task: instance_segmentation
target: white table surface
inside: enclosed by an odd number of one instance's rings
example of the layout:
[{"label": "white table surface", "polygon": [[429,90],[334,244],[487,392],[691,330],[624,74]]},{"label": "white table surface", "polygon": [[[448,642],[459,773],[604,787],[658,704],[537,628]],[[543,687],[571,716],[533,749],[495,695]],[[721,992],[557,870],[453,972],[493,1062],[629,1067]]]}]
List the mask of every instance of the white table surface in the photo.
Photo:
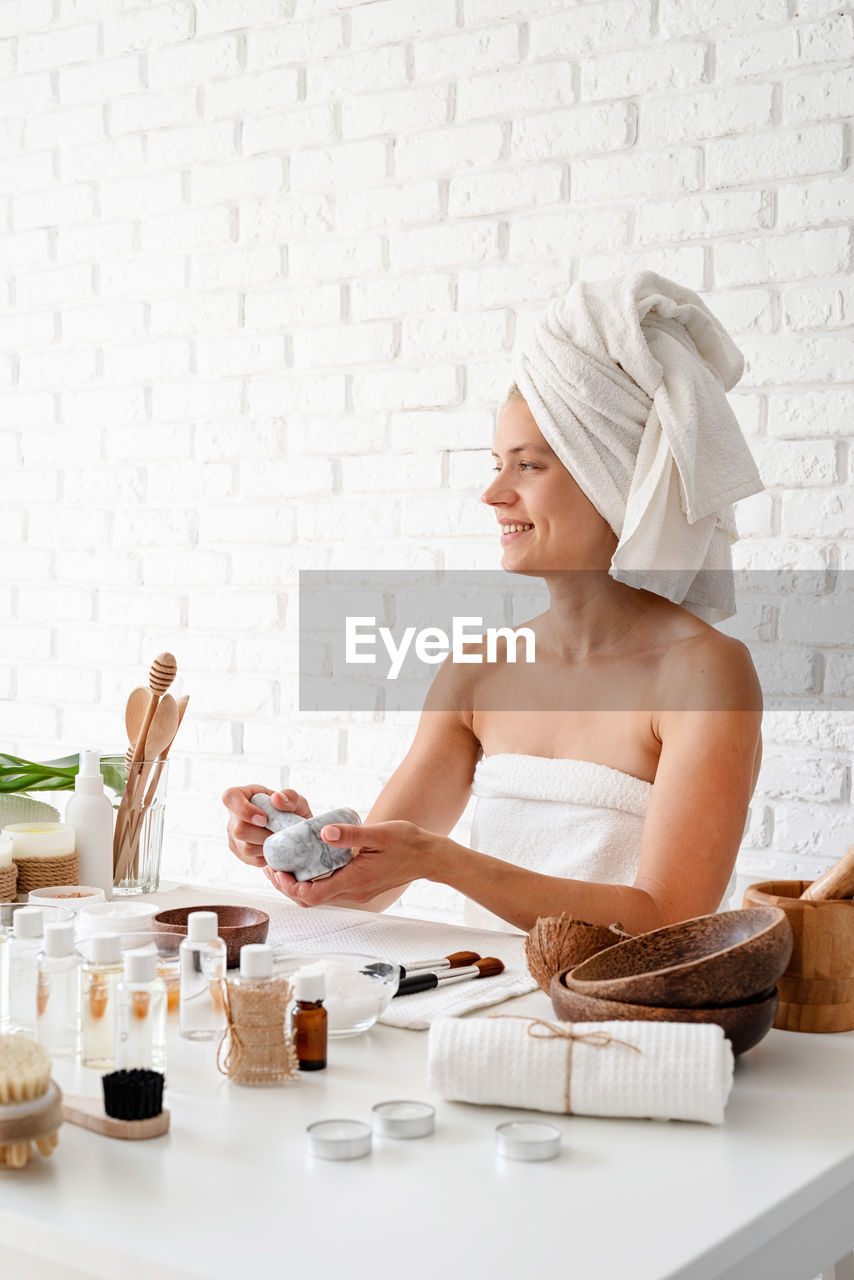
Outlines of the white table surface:
[{"label": "white table surface", "polygon": [[[330,1067],[287,1088],[254,1089],[233,1085],[215,1069],[215,1045],[181,1041],[171,1015],[167,1078],[171,1134],[148,1142],[120,1143],[67,1124],[51,1159],[34,1158],[24,1171],[0,1173],[0,1275],[16,1280],[227,1278],[272,1275],[312,1280],[357,1275],[423,1280],[506,1280],[568,1274],[575,1280],[712,1280],[808,1280],[846,1254],[854,1243],[854,1032],[823,1036],[775,1031],[736,1062],[735,1081],[723,1125],[552,1116],[564,1134],[561,1157],[538,1165],[499,1160],[494,1154],[494,1126],[508,1118],[541,1114],[443,1102],[426,1088],[426,1033],[379,1026],[356,1038],[330,1041]],[[369,1119],[372,1104],[389,1098],[421,1098],[437,1105],[436,1134],[420,1140],[375,1139],[371,1157],[340,1164],[306,1157],[305,1125],[328,1116]],[[53,1075],[68,1093],[100,1094],[100,1074],[57,1061]],[[549,1000],[539,991],[500,1007],[553,1017]],[[230,900],[224,891],[198,890],[198,903]]]}]

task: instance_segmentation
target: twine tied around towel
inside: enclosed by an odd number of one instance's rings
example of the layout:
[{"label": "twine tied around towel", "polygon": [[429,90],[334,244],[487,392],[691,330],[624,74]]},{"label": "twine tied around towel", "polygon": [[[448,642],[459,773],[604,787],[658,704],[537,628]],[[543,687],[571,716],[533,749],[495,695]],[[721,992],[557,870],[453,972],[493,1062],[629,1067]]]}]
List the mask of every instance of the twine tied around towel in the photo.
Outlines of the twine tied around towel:
[{"label": "twine tied around towel", "polygon": [[220,1072],[239,1083],[254,1084],[290,1083],[300,1078],[299,1064],[292,1038],[286,1030],[287,1011],[292,998],[292,985],[282,979],[252,986],[236,985],[222,977],[219,986],[226,1018],[226,1028],[217,1051],[217,1066]]},{"label": "twine tied around towel", "polygon": [[637,1045],[618,1038],[603,1030],[576,1034],[573,1023],[562,1024],[531,1016],[504,1014],[490,1014],[489,1019],[508,1019],[523,1020],[528,1023],[527,1035],[535,1039],[564,1039],[567,1043],[564,1104],[566,1114],[572,1114],[570,1098],[572,1055],[572,1045],[574,1041],[584,1043],[597,1048],[603,1048],[613,1044],[621,1045],[641,1054],[643,1050]]}]

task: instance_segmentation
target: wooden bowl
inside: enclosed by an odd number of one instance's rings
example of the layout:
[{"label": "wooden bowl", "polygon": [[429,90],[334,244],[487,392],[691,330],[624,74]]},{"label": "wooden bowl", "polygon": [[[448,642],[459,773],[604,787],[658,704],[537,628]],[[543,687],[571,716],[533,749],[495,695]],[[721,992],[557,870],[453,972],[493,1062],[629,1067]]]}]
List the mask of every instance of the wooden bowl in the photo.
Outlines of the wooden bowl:
[{"label": "wooden bowl", "polygon": [[633,937],[594,955],[568,972],[564,987],[584,995],[634,1004],[685,1009],[737,1004],[769,991],[786,969],[792,949],[792,931],[784,911],[774,907],[759,907],[702,916]]},{"label": "wooden bowl", "polygon": [[808,900],[799,896],[812,882],[804,879],[766,882],[747,886],[744,897],[745,906],[783,909],[794,935],[794,945],[788,965],[778,985],[780,1001],[774,1025],[780,1029],[823,1034],[854,1030],[854,899]]},{"label": "wooden bowl", "polygon": [[738,1055],[755,1046],[773,1026],[779,998],[776,988],[744,1002],[708,1008],[680,1008],[635,1004],[587,996],[568,989],[564,984],[565,974],[557,974],[553,980],[551,990],[552,1005],[559,1019],[572,1022],[625,1021],[639,1021],[713,1023],[719,1024],[732,1045],[734,1055]]},{"label": "wooden bowl", "polygon": [[269,915],[261,910],[245,906],[204,904],[199,906],[174,908],[162,911],[152,917],[151,929],[187,936],[188,916],[195,911],[214,911],[218,918],[218,934],[227,946],[227,968],[239,967],[240,950],[244,945],[262,943],[266,940],[269,927]]}]

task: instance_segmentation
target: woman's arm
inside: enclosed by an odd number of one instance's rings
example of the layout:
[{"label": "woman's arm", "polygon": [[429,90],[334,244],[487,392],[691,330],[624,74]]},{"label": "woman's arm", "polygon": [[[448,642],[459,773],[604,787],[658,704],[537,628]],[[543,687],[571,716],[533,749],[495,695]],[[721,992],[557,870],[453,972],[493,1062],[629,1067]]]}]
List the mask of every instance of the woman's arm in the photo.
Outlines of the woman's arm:
[{"label": "woman's arm", "polygon": [[661,687],[669,709],[655,715],[655,729],[663,745],[644,825],[640,863],[633,887],[608,885],[538,875],[446,841],[437,846],[430,860],[430,878],[449,884],[517,927],[530,929],[538,916],[568,912],[579,919],[606,925],[619,920],[627,931],[635,933],[716,911],[728,882],[742,839],[761,754],[761,691],[748,650],[740,642],[718,635],[675,647],[662,673]]},{"label": "woman's arm", "polygon": [[[538,874],[470,849],[406,822],[385,823],[364,832],[365,848],[356,860],[329,879],[300,889],[300,899],[307,905],[319,905],[349,891],[356,906],[392,883],[418,875],[455,888],[520,929],[530,929],[538,917],[566,913],[604,926],[618,920],[632,934],[717,910],[743,837],[748,805],[754,789],[760,749],[761,693],[748,651],[739,642],[718,636],[678,647],[662,675],[669,709],[655,715],[655,729],[663,745],[644,826],[640,863],[634,886],[606,885]],[[353,829],[343,828],[342,844],[353,838]]]},{"label": "woman's arm", "polygon": [[[471,728],[471,715],[465,708],[462,686],[471,677],[446,658],[428,691],[413,741],[406,755],[380,793],[366,817],[365,826],[402,819],[441,836],[453,829],[468,802],[472,779],[481,748]],[[340,897],[341,871],[317,884],[327,886],[336,881],[335,906],[353,906],[365,910],[381,911],[396,901],[411,881],[424,875],[424,871],[415,868],[410,877],[367,897],[350,898],[345,891]],[[291,875],[267,870],[268,878],[293,900],[305,902],[305,895]]]}]

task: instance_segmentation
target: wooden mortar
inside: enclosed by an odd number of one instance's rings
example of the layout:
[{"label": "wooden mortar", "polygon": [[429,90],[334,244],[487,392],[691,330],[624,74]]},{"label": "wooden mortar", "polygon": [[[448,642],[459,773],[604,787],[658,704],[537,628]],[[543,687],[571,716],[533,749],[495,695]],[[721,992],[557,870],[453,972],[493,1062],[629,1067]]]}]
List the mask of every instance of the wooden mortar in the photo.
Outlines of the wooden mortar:
[{"label": "wooden mortar", "polygon": [[817,1033],[841,1032],[854,1029],[854,899],[811,900],[801,896],[813,882],[804,880],[782,880],[751,885],[745,890],[743,906],[770,906],[782,908],[792,928],[794,946],[789,964],[778,984],[780,1000],[774,1024],[777,1029]]}]

